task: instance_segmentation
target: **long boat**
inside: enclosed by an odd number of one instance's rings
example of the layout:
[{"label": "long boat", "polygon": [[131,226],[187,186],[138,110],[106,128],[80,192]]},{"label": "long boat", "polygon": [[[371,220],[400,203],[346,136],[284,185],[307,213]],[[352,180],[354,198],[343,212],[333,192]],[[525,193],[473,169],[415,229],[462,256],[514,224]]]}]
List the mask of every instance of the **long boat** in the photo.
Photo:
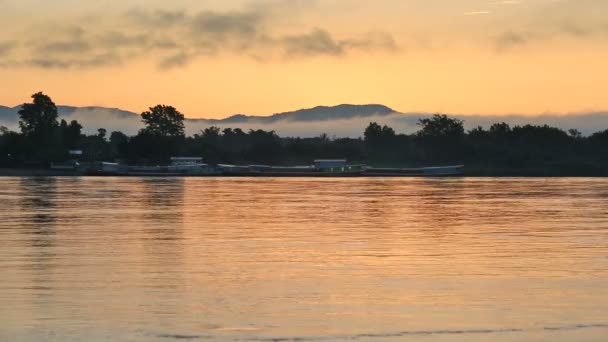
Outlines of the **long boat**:
[{"label": "long boat", "polygon": [[173,158],[170,166],[126,166],[113,163],[101,163],[98,168],[89,171],[88,175],[109,176],[138,176],[161,177],[181,177],[185,176],[200,177],[224,176],[229,177],[440,177],[462,175],[464,165],[414,168],[376,168],[361,164],[349,165],[344,159],[330,160],[315,160],[313,165],[301,166],[240,165],[220,164],[216,166],[211,166],[202,163],[202,158]]},{"label": "long boat", "polygon": [[367,168],[364,172],[364,176],[375,177],[395,177],[418,176],[433,176],[437,177],[463,175],[464,165],[456,165],[454,166],[426,167],[416,168]]},{"label": "long boat", "polygon": [[430,167],[412,168],[376,168],[365,165],[333,165],[329,167],[324,167],[315,160],[315,165],[309,166],[298,166],[292,167],[280,166],[258,165],[241,166],[235,165],[218,165],[221,175],[225,176],[242,177],[436,177],[457,176],[463,174],[464,165]]}]

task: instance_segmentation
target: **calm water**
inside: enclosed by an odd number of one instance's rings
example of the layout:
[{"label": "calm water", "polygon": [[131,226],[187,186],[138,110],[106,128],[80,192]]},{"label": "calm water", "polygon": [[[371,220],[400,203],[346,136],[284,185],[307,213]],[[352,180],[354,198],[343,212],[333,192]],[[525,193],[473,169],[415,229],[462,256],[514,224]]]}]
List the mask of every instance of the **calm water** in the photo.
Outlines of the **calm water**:
[{"label": "calm water", "polygon": [[337,340],[388,341],[608,341],[608,179],[223,179],[39,178],[0,178],[0,341],[173,341],[177,340],[296,341]]}]

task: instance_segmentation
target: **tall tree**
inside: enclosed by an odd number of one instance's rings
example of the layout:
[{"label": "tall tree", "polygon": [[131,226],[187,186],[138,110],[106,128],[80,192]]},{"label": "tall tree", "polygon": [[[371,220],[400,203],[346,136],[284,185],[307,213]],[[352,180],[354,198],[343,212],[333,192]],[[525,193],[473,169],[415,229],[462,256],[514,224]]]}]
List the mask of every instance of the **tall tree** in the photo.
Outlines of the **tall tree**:
[{"label": "tall tree", "polygon": [[49,136],[53,133],[54,129],[58,127],[58,120],[57,122],[58,112],[57,107],[50,97],[40,92],[39,92],[31,96],[33,100],[32,103],[24,103],[18,113],[20,120],[19,125],[23,134],[32,137],[36,137],[42,139]]},{"label": "tall tree", "polygon": [[65,148],[71,149],[75,149],[80,141],[81,135],[82,126],[76,120],[72,120],[69,124],[64,120],[62,119],[59,126],[62,142]]},{"label": "tall tree", "polygon": [[371,148],[376,149],[388,149],[392,147],[391,145],[394,143],[396,135],[394,129],[386,125],[381,126],[375,122],[371,122],[367,127],[364,132],[364,140],[366,145]]},{"label": "tall tree", "polygon": [[19,118],[19,125],[22,133],[23,149],[22,147],[23,157],[29,162],[42,164],[52,161],[63,160],[67,155],[67,151],[62,140],[62,129],[59,128],[57,107],[50,97],[41,92],[32,95],[32,103],[24,103],[18,112]]},{"label": "tall tree", "polygon": [[107,130],[104,128],[100,128],[96,131],[98,132],[97,137],[104,142],[106,141]]},{"label": "tall tree", "polygon": [[367,144],[374,145],[381,138],[382,134],[382,127],[378,124],[375,122],[371,122],[367,127],[364,132],[364,139],[366,143]]},{"label": "tall tree", "polygon": [[464,151],[463,146],[465,136],[464,123],[463,121],[455,118],[451,118],[446,115],[435,114],[430,118],[420,119],[418,125],[422,127],[416,134],[417,141],[426,160],[429,161],[450,160],[455,161],[461,159]]},{"label": "tall tree", "polygon": [[109,141],[110,149],[110,154],[111,158],[119,158],[127,156],[129,139],[127,135],[119,131],[113,131],[110,135]]},{"label": "tall tree", "polygon": [[418,124],[422,129],[416,134],[421,137],[436,138],[458,138],[464,136],[465,130],[464,132],[463,121],[455,118],[450,118],[446,115],[436,114],[429,118],[420,119]]},{"label": "tall tree", "polygon": [[146,126],[143,131],[148,134],[165,137],[183,137],[185,128],[184,123],[184,115],[175,108],[171,106],[162,105],[158,105],[154,107],[150,107],[148,111],[141,113],[142,120]]},{"label": "tall tree", "polygon": [[[200,144],[198,153],[200,153],[204,156],[206,161],[213,162],[218,162],[222,159],[221,128],[214,126],[212,126],[201,130],[200,134],[195,134],[195,138]],[[229,138],[231,133],[228,133]]]}]

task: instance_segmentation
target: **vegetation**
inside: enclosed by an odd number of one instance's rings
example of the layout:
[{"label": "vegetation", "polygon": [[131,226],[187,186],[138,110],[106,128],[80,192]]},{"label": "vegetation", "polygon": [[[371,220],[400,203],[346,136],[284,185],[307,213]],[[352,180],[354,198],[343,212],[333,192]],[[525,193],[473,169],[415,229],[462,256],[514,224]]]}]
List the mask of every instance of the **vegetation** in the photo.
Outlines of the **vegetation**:
[{"label": "vegetation", "polygon": [[146,126],[142,131],[142,133],[160,137],[183,137],[185,128],[183,121],[184,121],[184,115],[171,106],[162,105],[158,105],[150,108],[149,111],[141,113],[142,120]]},{"label": "vegetation", "polygon": [[129,137],[121,132],[108,132],[101,127],[94,135],[82,135],[82,126],[76,121],[58,121],[57,109],[51,98],[40,92],[32,96],[32,103],[24,103],[19,113],[20,134],[0,126],[0,167],[47,167],[49,162],[69,160],[69,150],[77,149],[84,152],[79,158],[83,162],[102,161],[118,161],[131,164],[165,164],[171,156],[201,156],[209,163],[294,165],[309,164],[317,158],[345,158],[352,162],[395,167],[460,164],[466,164],[468,175],[608,175],[608,129],[585,138],[578,130],[564,131],[555,127],[527,125],[511,127],[505,123],[497,123],[486,129],[479,127],[466,132],[462,121],[439,114],[419,121],[420,129],[416,134],[399,134],[390,127],[371,122],[359,139],[345,138],[331,139],[325,134],[315,138],[293,138],[279,137],[274,131],[254,130],[246,132],[241,129],[210,127],[190,137],[184,134],[184,117],[175,107],[158,105],[141,114],[145,126],[137,135]]}]

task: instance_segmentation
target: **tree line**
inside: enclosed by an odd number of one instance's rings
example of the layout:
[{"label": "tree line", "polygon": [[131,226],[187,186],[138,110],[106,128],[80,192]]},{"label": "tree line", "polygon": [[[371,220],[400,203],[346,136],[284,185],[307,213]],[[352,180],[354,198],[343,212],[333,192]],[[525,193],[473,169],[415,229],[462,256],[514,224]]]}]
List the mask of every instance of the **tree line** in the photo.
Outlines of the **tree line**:
[{"label": "tree line", "polygon": [[43,167],[51,162],[70,160],[69,150],[81,150],[84,154],[78,158],[83,162],[104,161],[119,161],[131,164],[164,164],[173,156],[202,156],[208,163],[292,165],[307,165],[318,158],[346,158],[351,162],[390,167],[421,166],[445,164],[466,164],[471,174],[532,175],[608,175],[608,129],[586,137],[574,129],[567,131],[546,125],[511,126],[505,123],[496,123],[487,129],[480,127],[466,131],[462,120],[439,114],[419,120],[419,130],[412,134],[397,133],[393,128],[373,122],[366,128],[361,138],[330,138],[325,134],[312,138],[280,137],[273,131],[209,127],[192,136],[185,136],[184,115],[172,106],[158,105],[140,114],[145,127],[132,137],[118,131],[108,132],[100,127],[95,135],[82,134],[82,125],[76,121],[59,120],[57,107],[49,96],[40,92],[32,95],[32,102],[23,104],[18,112],[20,133],[0,127],[0,167]]}]

